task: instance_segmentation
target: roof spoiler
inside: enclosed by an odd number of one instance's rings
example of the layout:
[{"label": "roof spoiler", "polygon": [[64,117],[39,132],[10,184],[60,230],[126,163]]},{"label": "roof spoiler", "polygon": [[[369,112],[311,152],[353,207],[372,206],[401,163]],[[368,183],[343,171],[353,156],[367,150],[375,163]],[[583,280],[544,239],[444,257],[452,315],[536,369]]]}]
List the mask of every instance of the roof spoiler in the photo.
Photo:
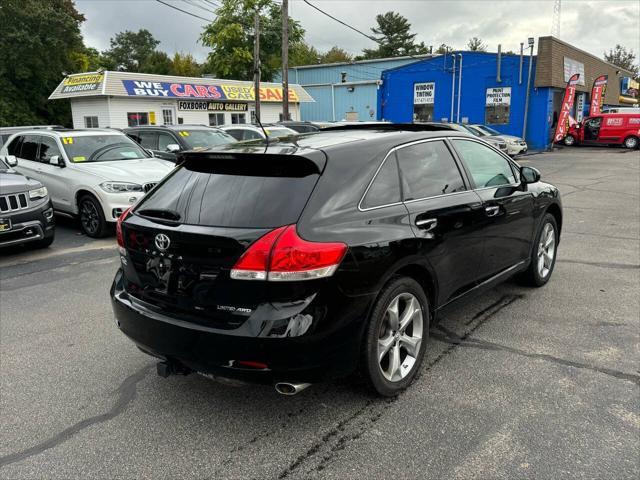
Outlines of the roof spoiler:
[{"label": "roof spoiler", "polygon": [[345,124],[327,127],[322,129],[322,132],[338,130],[363,130],[361,129],[372,130],[399,131],[410,131],[414,132],[427,131],[440,131],[455,130],[451,127],[443,124],[421,123],[372,123],[364,122],[362,123]]}]

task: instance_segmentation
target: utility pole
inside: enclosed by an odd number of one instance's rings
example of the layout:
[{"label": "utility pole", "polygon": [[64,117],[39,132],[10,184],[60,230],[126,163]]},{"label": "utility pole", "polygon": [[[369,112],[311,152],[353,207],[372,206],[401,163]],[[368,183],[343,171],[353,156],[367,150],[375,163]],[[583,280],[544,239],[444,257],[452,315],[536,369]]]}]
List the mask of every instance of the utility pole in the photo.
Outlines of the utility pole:
[{"label": "utility pole", "polygon": [[288,53],[289,34],[288,15],[288,0],[282,0],[282,10],[281,14],[282,18],[282,83],[283,105],[283,121],[289,120],[289,97],[288,72],[289,68]]},{"label": "utility pole", "polygon": [[532,69],[534,42],[535,41],[533,37],[528,37],[528,44],[530,48],[529,60],[528,69],[527,86],[525,102],[524,109],[524,114],[523,127],[522,138],[526,141],[527,122],[528,118],[529,102],[531,82]]},{"label": "utility pole", "polygon": [[261,118],[260,113],[260,60],[259,56],[260,50],[260,17],[259,10],[256,9],[254,17],[254,50],[253,54],[254,58],[254,83],[255,117],[259,122]]}]

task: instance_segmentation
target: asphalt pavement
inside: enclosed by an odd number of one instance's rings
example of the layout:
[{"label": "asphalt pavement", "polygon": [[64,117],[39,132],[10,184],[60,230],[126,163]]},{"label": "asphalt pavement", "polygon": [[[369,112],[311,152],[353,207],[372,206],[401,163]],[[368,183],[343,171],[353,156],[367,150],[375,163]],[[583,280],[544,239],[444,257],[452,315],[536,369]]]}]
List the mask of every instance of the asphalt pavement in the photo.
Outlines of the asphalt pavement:
[{"label": "asphalt pavement", "polygon": [[432,332],[420,377],[406,392],[391,400],[374,398],[354,380],[315,385],[294,397],[281,397],[269,386],[227,386],[196,375],[163,379],[155,375],[155,361],[137,350],[116,328],[107,292],[119,262],[113,237],[97,241],[79,235],[74,221],[60,219],[55,245],[46,250],[10,249],[0,255],[0,479],[228,478],[283,479],[520,479],[638,479],[640,468],[640,153],[613,148],[575,148],[525,157],[521,163],[539,168],[544,180],[557,184],[563,195],[565,219],[555,272],[547,287],[529,290],[511,281],[446,311]]}]

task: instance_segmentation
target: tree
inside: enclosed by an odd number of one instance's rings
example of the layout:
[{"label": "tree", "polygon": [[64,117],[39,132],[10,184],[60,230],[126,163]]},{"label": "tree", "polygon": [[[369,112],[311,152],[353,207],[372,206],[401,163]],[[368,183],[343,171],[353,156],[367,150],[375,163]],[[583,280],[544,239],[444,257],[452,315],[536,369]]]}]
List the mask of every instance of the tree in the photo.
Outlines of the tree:
[{"label": "tree", "polygon": [[176,52],[171,62],[171,70],[174,75],[193,77],[201,76],[202,71],[201,66],[199,65],[191,54],[187,54]]},{"label": "tree", "polygon": [[411,55],[428,53],[428,49],[423,42],[415,43],[416,34],[410,33],[411,25],[407,19],[398,13],[390,11],[384,14],[378,14],[376,17],[377,27],[372,27],[371,30],[375,35],[374,37],[379,46],[375,49],[364,49],[362,58],[380,58]]},{"label": "tree", "polygon": [[164,52],[156,50],[148,54],[140,66],[136,71],[142,73],[146,73],[164,75],[168,75],[173,74],[173,63],[169,56]]},{"label": "tree", "polygon": [[438,54],[446,54],[449,52],[453,51],[453,47],[450,46],[444,43],[443,43],[436,49],[435,53]]},{"label": "tree", "polygon": [[315,47],[308,45],[306,42],[302,41],[289,46],[289,62],[290,66],[311,65],[321,63],[321,55]]},{"label": "tree", "polygon": [[154,38],[150,31],[141,28],[138,32],[126,31],[118,33],[115,37],[110,40],[110,49],[104,52],[104,55],[110,59],[118,70],[125,71],[138,72],[146,60],[153,53],[160,42]]},{"label": "tree", "polygon": [[639,74],[639,67],[636,61],[636,55],[632,49],[627,50],[627,48],[619,44],[616,44],[615,48],[608,51],[610,53],[604,52],[604,59],[608,62],[633,73],[633,78],[638,78]]},{"label": "tree", "polygon": [[330,63],[349,62],[353,60],[353,55],[352,55],[343,49],[335,46],[320,56],[320,63]]},{"label": "tree", "polygon": [[84,65],[80,62],[78,52],[85,52],[80,31],[80,26],[84,19],[71,0],[3,0],[0,7],[0,23],[2,30],[0,37],[0,117],[0,126],[51,123],[70,124],[70,111],[68,101],[48,101],[48,97],[62,79],[65,72],[69,73]]},{"label": "tree", "polygon": [[483,43],[481,39],[477,37],[474,37],[470,38],[467,44],[467,49],[470,51],[476,51],[485,52],[487,48],[487,46]]},{"label": "tree", "polygon": [[[264,81],[270,81],[281,66],[281,7],[270,0],[222,0],[222,4],[216,11],[216,19],[206,27],[200,38],[202,44],[211,48],[205,68],[217,77],[250,80],[253,76],[253,24],[254,12],[258,11],[260,15],[261,31],[260,45],[261,77]],[[289,45],[295,45],[304,39],[304,31],[298,22],[289,18]]]}]

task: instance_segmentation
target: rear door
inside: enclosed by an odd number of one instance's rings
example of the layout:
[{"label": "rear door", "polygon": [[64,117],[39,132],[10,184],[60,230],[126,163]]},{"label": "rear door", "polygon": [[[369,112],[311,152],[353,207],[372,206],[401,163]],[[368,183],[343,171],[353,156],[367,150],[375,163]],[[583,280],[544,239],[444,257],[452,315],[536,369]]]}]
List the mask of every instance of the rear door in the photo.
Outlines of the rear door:
[{"label": "rear door", "polygon": [[477,141],[470,139],[452,139],[451,141],[461,159],[478,196],[482,199],[483,212],[481,224],[481,231],[484,238],[484,253],[481,268],[483,278],[488,278],[525,260],[529,257],[534,230],[534,196],[525,188],[521,186],[519,174],[511,161],[491,148]]},{"label": "rear door", "polygon": [[412,230],[421,241],[420,251],[427,259],[438,276],[439,306],[474,286],[479,276],[480,261],[482,257],[484,240],[480,232],[483,220],[482,201],[467,185],[450,149],[444,139],[420,142],[399,147],[396,151],[401,176],[403,201],[409,212]]},{"label": "rear door", "polygon": [[587,143],[593,143],[597,142],[600,134],[600,130],[602,125],[602,116],[596,117],[591,117],[585,120],[583,126],[583,141]]},{"label": "rear door", "polygon": [[41,182],[46,186],[41,171],[41,166],[38,160],[38,156],[39,140],[37,135],[22,135],[22,141],[17,144],[19,147],[14,154],[19,162],[15,169],[22,174],[29,176]]}]

